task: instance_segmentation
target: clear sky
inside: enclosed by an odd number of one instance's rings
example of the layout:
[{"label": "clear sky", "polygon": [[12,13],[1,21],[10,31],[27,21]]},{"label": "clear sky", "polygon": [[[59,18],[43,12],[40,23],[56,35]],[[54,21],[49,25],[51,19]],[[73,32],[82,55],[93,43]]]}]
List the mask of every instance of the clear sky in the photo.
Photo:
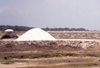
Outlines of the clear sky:
[{"label": "clear sky", "polygon": [[85,28],[91,30],[100,30],[100,0],[0,0],[0,25],[14,25],[25,26],[38,27],[42,28],[40,27],[51,27],[49,28],[56,27],[60,27],[77,28]]}]

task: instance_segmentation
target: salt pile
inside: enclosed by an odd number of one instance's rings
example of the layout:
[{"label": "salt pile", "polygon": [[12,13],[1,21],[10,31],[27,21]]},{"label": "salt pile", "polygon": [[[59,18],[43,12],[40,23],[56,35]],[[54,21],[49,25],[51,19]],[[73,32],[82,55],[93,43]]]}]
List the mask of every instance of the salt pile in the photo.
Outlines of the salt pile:
[{"label": "salt pile", "polygon": [[57,40],[55,38],[50,35],[50,34],[43,30],[39,28],[34,28],[32,29],[31,29],[25,33],[17,39],[14,41],[29,41],[40,40],[38,41],[43,40]]},{"label": "salt pile", "polygon": [[14,32],[14,30],[10,29],[6,29],[5,32]]}]

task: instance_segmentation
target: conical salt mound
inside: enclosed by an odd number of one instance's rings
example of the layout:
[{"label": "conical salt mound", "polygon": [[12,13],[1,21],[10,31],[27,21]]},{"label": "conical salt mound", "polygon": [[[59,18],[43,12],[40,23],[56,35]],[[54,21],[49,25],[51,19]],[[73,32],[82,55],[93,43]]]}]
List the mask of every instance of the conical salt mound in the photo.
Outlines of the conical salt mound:
[{"label": "conical salt mound", "polygon": [[28,41],[41,40],[57,40],[55,38],[50,35],[50,34],[43,30],[39,28],[34,28],[32,29],[31,29],[25,33],[17,39],[14,41]]}]

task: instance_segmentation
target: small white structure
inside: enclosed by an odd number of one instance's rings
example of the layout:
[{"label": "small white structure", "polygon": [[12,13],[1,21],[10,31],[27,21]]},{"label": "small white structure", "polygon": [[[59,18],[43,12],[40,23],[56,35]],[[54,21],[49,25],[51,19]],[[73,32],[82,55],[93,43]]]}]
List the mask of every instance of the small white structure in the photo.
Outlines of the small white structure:
[{"label": "small white structure", "polygon": [[13,31],[15,30],[10,29],[6,29],[3,35],[2,37],[1,35],[1,39],[5,39],[10,38],[8,39],[13,38],[18,38],[17,34]]},{"label": "small white structure", "polygon": [[47,32],[39,28],[34,28],[32,29],[31,29],[25,33],[17,39],[14,41],[29,41],[40,40],[38,41],[45,40],[57,40]]},{"label": "small white structure", "polygon": [[10,29],[6,29],[5,32],[14,32],[14,30]]}]

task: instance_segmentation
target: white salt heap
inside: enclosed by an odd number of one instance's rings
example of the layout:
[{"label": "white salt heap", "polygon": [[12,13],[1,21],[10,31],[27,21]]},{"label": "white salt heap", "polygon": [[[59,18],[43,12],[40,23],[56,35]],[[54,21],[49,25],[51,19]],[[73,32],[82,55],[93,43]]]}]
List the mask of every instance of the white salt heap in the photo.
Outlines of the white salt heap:
[{"label": "white salt heap", "polygon": [[5,32],[13,32],[15,30],[10,29],[6,29]]},{"label": "white salt heap", "polygon": [[38,41],[43,40],[57,40],[55,38],[50,35],[50,34],[43,30],[39,28],[34,28],[32,29],[31,29],[25,33],[17,39],[14,41],[29,41],[40,40]]}]

